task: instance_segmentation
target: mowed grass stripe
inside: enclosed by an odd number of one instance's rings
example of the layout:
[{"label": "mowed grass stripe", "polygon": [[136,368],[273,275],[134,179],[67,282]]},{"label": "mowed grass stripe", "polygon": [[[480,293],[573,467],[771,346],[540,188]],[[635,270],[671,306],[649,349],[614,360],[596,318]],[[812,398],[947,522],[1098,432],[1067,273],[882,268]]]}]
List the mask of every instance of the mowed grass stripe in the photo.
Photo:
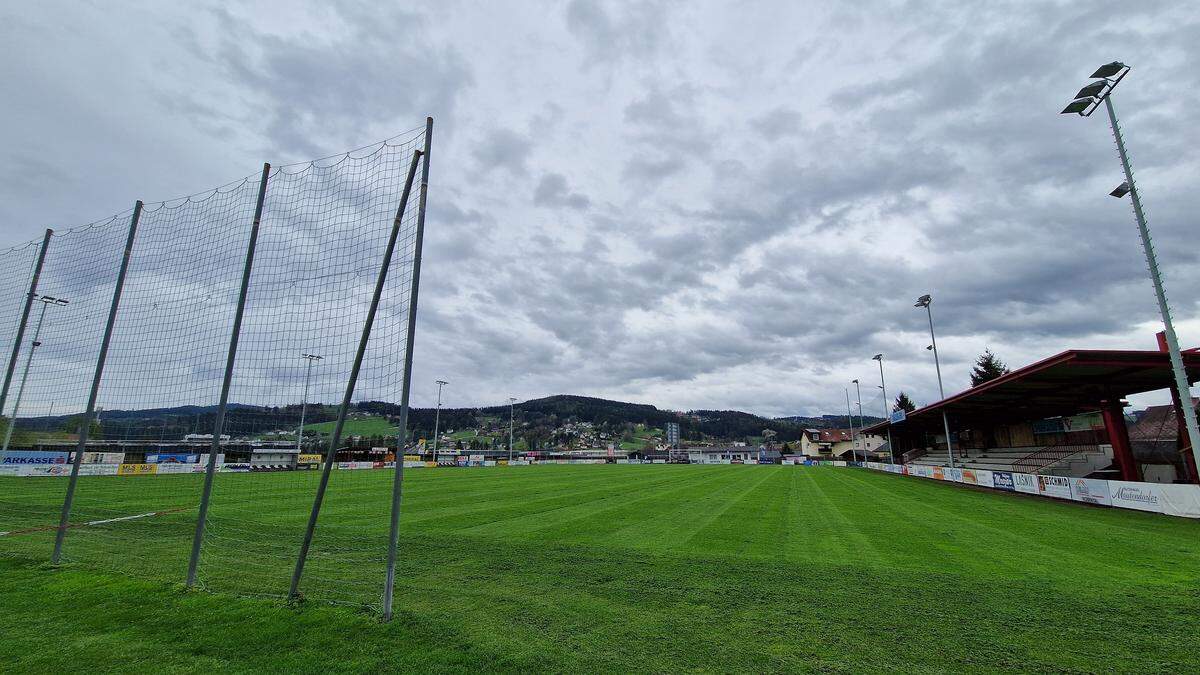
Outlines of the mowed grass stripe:
[{"label": "mowed grass stripe", "polygon": [[464,532],[502,536],[530,536],[542,539],[583,543],[610,540],[610,534],[634,522],[641,522],[662,512],[663,502],[674,496],[694,495],[728,480],[727,476],[715,473],[674,471],[668,480],[638,482],[636,488],[619,494],[605,494],[584,500],[576,500],[552,510],[540,511],[532,516],[510,517],[470,528]]}]

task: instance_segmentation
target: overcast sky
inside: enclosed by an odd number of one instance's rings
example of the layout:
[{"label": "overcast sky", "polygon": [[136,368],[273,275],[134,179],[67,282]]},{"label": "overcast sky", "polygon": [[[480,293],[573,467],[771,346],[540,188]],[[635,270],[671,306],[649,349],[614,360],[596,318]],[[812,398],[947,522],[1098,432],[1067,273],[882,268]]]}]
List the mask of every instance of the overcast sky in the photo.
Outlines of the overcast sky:
[{"label": "overcast sky", "polygon": [[680,408],[734,408],[772,416],[845,411],[844,386],[862,377],[865,412],[880,412],[876,352],[885,353],[889,394],[905,390],[922,404],[938,398],[925,315],[911,304],[931,292],[947,393],[966,388],[971,361],[987,346],[1016,368],[1067,348],[1154,348],[1159,321],[1128,201],[1105,196],[1122,178],[1106,120],[1057,115],[1096,66],[1119,58],[1134,67],[1115,95],[1184,346],[1200,344],[1196,234],[1200,131],[1200,5],[1179,2],[941,3],[466,3],[440,1],[397,10],[379,2],[297,3],[10,3],[0,11],[0,77],[7,91],[0,112],[0,244],[11,245],[128,209],[134,199],[158,200],[199,191],[275,164],[323,156],[383,139],[435,118],[429,210],[416,349],[413,403],[432,406],[438,378],[449,380],[445,404],[470,407],[566,392]]}]

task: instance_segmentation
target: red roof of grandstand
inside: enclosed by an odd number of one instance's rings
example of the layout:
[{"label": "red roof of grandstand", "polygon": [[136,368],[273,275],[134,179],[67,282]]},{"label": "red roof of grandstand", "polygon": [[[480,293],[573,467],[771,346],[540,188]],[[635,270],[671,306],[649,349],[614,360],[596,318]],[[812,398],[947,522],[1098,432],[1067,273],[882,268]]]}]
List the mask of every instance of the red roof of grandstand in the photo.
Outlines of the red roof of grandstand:
[{"label": "red roof of grandstand", "polygon": [[[975,418],[990,423],[1036,419],[1070,415],[1097,410],[1101,401],[1172,387],[1173,379],[1168,354],[1160,351],[1110,350],[1068,350],[908,413],[905,419],[892,425],[940,432],[942,427],[941,414],[943,409],[961,423]],[[1195,350],[1185,350],[1182,355],[1190,382],[1200,379],[1200,354]],[[866,433],[883,433],[888,428],[886,421],[865,428]]]}]

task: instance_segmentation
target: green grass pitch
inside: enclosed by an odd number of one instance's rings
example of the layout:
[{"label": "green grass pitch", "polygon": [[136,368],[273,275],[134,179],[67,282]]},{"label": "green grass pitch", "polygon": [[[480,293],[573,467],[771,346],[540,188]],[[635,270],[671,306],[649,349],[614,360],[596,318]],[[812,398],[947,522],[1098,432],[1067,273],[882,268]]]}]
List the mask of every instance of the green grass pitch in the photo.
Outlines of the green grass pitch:
[{"label": "green grass pitch", "polygon": [[[72,528],[65,546],[70,563],[57,568],[46,565],[53,533],[36,528],[53,521],[64,480],[39,478],[0,480],[0,530],[32,530],[0,537],[0,670],[31,672],[74,670],[161,671],[681,671],[947,671],[1008,669],[1070,671],[1200,671],[1200,522],[984,491],[848,467],[614,465],[411,470],[406,473],[395,621],[386,624],[354,603],[375,604],[382,577],[382,551],[361,552],[385,541],[390,471],[336,471],[304,589],[310,599],[298,607],[246,593],[283,594],[317,472],[218,475],[202,579],[208,592],[185,592],[181,585],[200,482],[197,476],[81,478],[81,519],[175,509],[154,517]],[[317,602],[327,596],[350,604]]]}]

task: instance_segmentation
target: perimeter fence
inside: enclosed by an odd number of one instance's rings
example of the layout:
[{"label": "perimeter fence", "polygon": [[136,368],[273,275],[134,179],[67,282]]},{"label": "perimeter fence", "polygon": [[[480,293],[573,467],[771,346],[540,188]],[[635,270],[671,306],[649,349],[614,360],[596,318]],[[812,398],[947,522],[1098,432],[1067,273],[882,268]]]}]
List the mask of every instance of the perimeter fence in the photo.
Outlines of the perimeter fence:
[{"label": "perimeter fence", "polygon": [[194,196],[156,203],[137,202],[128,212],[0,252],[0,354],[7,369],[0,395],[0,555],[68,562],[236,593],[300,597],[387,607],[388,552],[394,549],[400,462],[396,472],[330,471],[346,461],[396,462],[405,425],[432,126],[427,124],[390,140],[322,160],[275,167]]}]

